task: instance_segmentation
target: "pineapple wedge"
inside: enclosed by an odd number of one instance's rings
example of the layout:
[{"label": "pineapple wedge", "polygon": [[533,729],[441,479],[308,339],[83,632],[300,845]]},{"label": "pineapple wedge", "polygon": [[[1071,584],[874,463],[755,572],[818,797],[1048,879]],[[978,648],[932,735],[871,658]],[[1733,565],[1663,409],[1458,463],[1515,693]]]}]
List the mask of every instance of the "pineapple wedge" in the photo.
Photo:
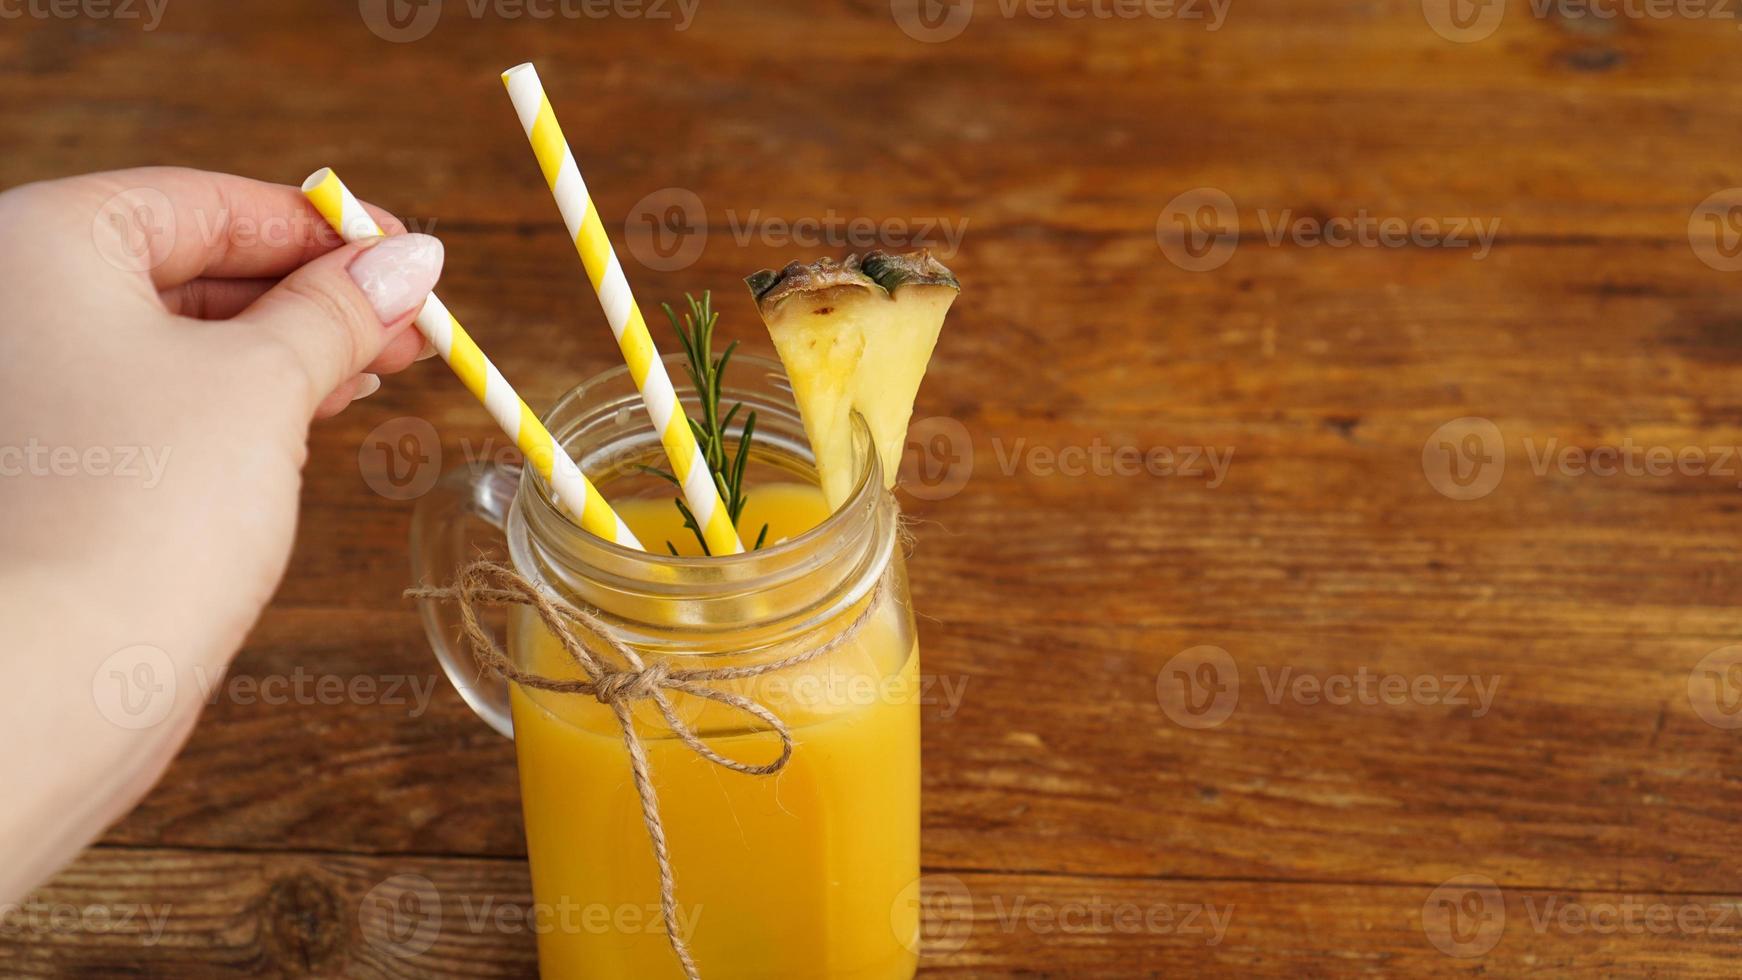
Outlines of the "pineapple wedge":
[{"label": "pineapple wedge", "polygon": [[961,291],[954,274],[924,250],[906,255],[866,254],[861,263],[862,270],[882,287],[890,299],[885,316],[867,324],[863,354],[854,383],[854,407],[865,417],[878,447],[886,486],[893,489],[898,476],[908,427],[917,395],[949,309]]},{"label": "pineapple wedge", "polygon": [[746,279],[791,381],[818,464],[819,477],[830,506],[839,506],[851,491],[853,458],[850,413],[856,409],[867,421],[881,461],[886,486],[894,487],[914,402],[945,317],[960,289],[954,275],[926,251],[897,256],[875,252],[839,263],[824,259],[810,265],[794,263],[779,272],[764,270]]},{"label": "pineapple wedge", "polygon": [[853,405],[853,381],[863,356],[865,330],[861,320],[874,315],[886,298],[881,287],[860,272],[856,256],[840,265],[826,259],[808,266],[792,263],[778,273],[765,269],[746,279],[778,354],[787,371],[813,453],[825,497],[833,508],[844,501],[852,489],[853,463],[850,415]]}]

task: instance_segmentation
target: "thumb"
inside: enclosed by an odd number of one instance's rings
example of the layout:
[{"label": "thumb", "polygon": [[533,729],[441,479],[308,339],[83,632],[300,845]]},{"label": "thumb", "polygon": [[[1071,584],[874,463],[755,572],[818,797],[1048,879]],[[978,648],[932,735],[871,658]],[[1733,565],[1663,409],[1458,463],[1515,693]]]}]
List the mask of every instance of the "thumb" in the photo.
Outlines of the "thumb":
[{"label": "thumb", "polygon": [[309,379],[311,406],[368,365],[398,331],[413,321],[439,278],[445,252],[439,240],[423,234],[406,234],[345,246],[302,266],[261,297],[237,318],[271,334],[292,351]]}]

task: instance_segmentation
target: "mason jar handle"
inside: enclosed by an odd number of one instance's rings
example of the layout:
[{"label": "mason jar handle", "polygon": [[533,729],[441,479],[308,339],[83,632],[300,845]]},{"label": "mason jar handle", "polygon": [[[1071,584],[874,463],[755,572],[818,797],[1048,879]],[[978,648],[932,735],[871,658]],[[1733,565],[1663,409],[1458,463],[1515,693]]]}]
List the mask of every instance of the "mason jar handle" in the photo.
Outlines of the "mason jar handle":
[{"label": "mason jar handle", "polygon": [[[437,586],[450,584],[461,566],[478,555],[480,539],[491,539],[504,551],[506,517],[519,485],[521,473],[519,466],[493,464],[449,471],[418,502],[412,520],[410,547],[413,578],[419,584]],[[481,671],[464,642],[458,609],[454,604],[425,599],[419,601],[420,614],[430,645],[453,687],[480,718],[505,737],[513,738],[508,684],[501,677]],[[505,649],[500,639],[491,632],[498,648]]]}]

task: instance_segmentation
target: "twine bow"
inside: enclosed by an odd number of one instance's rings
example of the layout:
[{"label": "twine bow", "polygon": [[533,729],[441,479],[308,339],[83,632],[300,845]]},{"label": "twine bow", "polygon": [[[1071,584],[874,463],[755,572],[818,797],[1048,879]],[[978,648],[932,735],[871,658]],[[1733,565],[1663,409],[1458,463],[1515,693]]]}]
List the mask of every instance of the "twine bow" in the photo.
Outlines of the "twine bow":
[{"label": "twine bow", "polygon": [[[794,743],[789,729],[774,712],[751,698],[709,686],[713,683],[755,677],[803,664],[833,652],[858,633],[877,607],[881,585],[846,628],[825,642],[782,658],[744,666],[703,669],[672,669],[662,658],[648,662],[622,640],[601,616],[542,589],[507,565],[481,559],[463,567],[453,587],[416,587],[403,593],[408,598],[458,603],[463,632],[479,666],[523,687],[560,694],[586,695],[611,708],[621,729],[659,875],[661,913],[669,940],[688,980],[701,978],[678,926],[674,880],[666,837],[642,739],[635,729],[629,707],[638,700],[652,700],[675,737],[699,756],[719,766],[748,775],[767,776],[781,771],[791,759]],[[777,735],[782,747],[776,759],[757,766],[716,753],[674,710],[667,692],[676,691],[724,704],[756,719]],[[552,678],[520,669],[498,647],[477,613],[482,606],[530,606],[586,679]],[[615,654],[615,663],[600,657],[585,643],[590,638]]]}]

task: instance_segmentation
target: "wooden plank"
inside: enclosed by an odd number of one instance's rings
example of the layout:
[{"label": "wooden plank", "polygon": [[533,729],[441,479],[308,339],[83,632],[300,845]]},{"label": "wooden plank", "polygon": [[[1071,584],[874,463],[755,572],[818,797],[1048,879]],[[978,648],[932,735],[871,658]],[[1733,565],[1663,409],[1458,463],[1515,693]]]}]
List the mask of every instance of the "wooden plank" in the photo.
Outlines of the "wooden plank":
[{"label": "wooden plank", "polygon": [[[925,622],[922,626],[926,671],[924,824],[927,862],[947,867],[1006,872],[1405,882],[1477,869],[1508,885],[1721,890],[1742,871],[1728,841],[1729,816],[1742,801],[1733,773],[1733,732],[1714,728],[1688,699],[1690,673],[1710,648],[1706,641],[1438,638],[1427,644],[1411,633],[1221,632],[1178,626],[1145,630]],[[108,838],[112,843],[386,853],[524,854],[511,746],[473,718],[425,658],[409,613],[272,611],[165,780]],[[1175,653],[1204,643],[1228,650],[1238,674],[1239,706],[1215,727],[1175,719],[1156,692]],[[1329,680],[1351,686],[1352,704],[1327,703],[1309,686]],[[1419,695],[1382,694],[1385,676],[1403,677]],[[337,700],[322,691],[354,690],[362,677],[365,695]],[[411,689],[435,690],[421,714]],[[404,678],[402,704],[386,693]],[[263,689],[284,703],[261,703]]]},{"label": "wooden plank", "polygon": [[[1464,881],[1393,887],[931,872],[920,880],[923,976],[1285,977],[1314,976],[1439,976],[1601,973],[1620,976],[1730,976],[1739,968],[1735,936],[1742,913],[1736,895],[1505,889]],[[535,968],[530,920],[555,928],[565,919],[533,903],[520,862],[409,856],[369,858],[280,853],[237,854],[104,848],[93,851],[9,913],[0,943],[0,969],[13,976],[115,975],[194,978],[247,974],[365,977],[526,977]]]},{"label": "wooden plank", "polygon": [[[1691,209],[1713,191],[1742,183],[1742,140],[1713,91],[1734,75],[1734,20],[1677,17],[1598,22],[1515,14],[1490,41],[1460,46],[1435,35],[1413,0],[1364,5],[1266,0],[1234,9],[1224,29],[1209,33],[1180,21],[1008,18],[985,6],[967,35],[950,44],[920,44],[901,32],[884,3],[819,15],[801,0],[701,12],[689,31],[635,19],[473,19],[454,9],[426,39],[386,44],[368,30],[354,5],[334,0],[321,17],[254,3],[172,8],[153,34],[121,21],[20,20],[1,42],[0,140],[33,147],[0,163],[0,184],[167,159],[294,182],[322,163],[339,166],[365,195],[397,196],[419,217],[545,225],[554,218],[495,76],[517,58],[542,60],[606,214],[623,215],[648,192],[673,185],[701,192],[716,213],[820,216],[827,207],[875,217],[965,215],[976,229],[1026,240],[1153,227],[1155,212],[1176,193],[1206,184],[1222,187],[1247,208],[1504,218],[1508,235],[1681,237]],[[816,51],[829,51],[830,71],[814,71]],[[792,25],[803,23],[805,44],[791,44]]]}]

